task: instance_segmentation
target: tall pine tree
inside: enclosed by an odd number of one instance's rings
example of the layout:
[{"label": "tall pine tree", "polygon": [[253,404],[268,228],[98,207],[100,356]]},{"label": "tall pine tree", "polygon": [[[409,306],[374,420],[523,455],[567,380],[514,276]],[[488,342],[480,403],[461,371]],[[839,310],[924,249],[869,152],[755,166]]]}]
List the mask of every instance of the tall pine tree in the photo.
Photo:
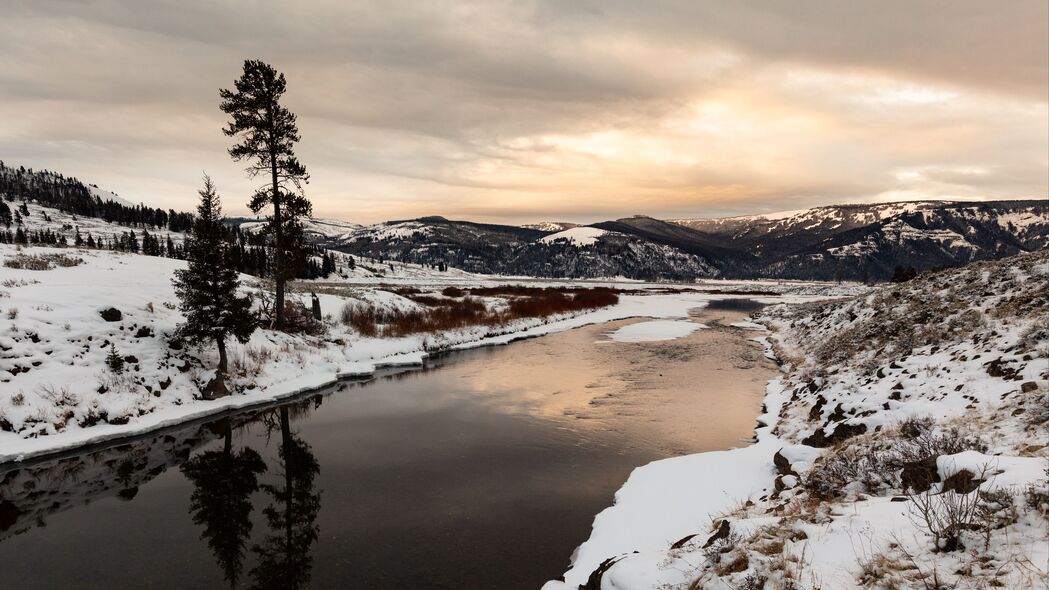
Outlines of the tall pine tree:
[{"label": "tall pine tree", "polygon": [[194,343],[214,342],[218,346],[219,358],[216,383],[217,389],[209,387],[209,391],[225,392],[224,377],[227,370],[226,340],[232,336],[241,342],[246,342],[255,328],[255,321],[250,311],[250,300],[237,296],[239,278],[231,245],[227,240],[219,199],[211,179],[205,175],[203,189],[199,192],[201,199],[185,250],[188,263],[187,268],[175,272],[173,283],[186,319],[178,328],[178,335]]},{"label": "tall pine tree", "polygon": [[301,219],[310,215],[313,210],[302,189],[302,184],[308,181],[308,174],[294,154],[294,146],[300,139],[295,115],[279,102],[286,89],[286,78],[271,66],[259,60],[245,60],[241,77],[234,82],[236,90],[220,89],[221,110],[232,117],[222,132],[240,141],[227,150],[235,161],[248,160],[247,172],[252,177],[267,175],[267,184],[258,190],[248,204],[255,214],[271,206],[273,213],[268,219],[267,232],[273,237],[275,293],[275,324],[278,329],[283,327],[286,280],[294,278],[296,264],[303,259]]}]

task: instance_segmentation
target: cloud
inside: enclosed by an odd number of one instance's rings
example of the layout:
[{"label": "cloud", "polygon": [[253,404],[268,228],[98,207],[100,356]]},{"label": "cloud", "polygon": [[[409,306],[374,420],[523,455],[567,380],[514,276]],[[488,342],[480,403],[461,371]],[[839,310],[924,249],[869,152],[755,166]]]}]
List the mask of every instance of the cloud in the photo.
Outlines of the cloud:
[{"label": "cloud", "polygon": [[675,1],[390,2],[316,0],[297,2],[24,0],[10,7],[0,27],[0,157],[13,163],[53,168],[111,188],[127,198],[183,209],[191,208],[201,169],[213,174],[231,212],[240,211],[252,184],[226,156],[217,89],[231,85],[245,57],[265,58],[289,76],[287,103],[299,116],[303,138],[299,154],[313,175],[309,193],[319,214],[365,221],[428,214],[510,221],[552,218],[586,221],[637,213],[672,216],[744,213],[895,196],[985,198],[1045,197],[1049,173],[1049,5],[1040,0],[994,4],[972,1],[899,1],[859,4],[822,0],[802,4]]}]

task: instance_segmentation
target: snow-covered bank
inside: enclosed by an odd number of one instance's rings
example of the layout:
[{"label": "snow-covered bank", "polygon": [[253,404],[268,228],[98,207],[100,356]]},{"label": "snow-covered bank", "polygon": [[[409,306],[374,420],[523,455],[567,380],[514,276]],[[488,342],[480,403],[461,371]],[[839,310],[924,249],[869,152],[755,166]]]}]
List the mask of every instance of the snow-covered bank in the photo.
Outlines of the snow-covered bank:
[{"label": "snow-covered bank", "polygon": [[[516,320],[504,326],[477,326],[451,331],[392,338],[364,338],[332,317],[326,318],[327,332],[322,336],[291,335],[259,329],[245,346],[230,342],[231,385],[237,394],[214,401],[200,400],[200,391],[213,375],[213,353],[184,350],[167,338],[181,319],[169,281],[174,270],[185,264],[176,260],[104,251],[0,246],[5,261],[20,256],[61,256],[45,270],[0,267],[0,307],[6,324],[0,333],[0,461],[15,460],[113,438],[127,436],[228,410],[259,404],[328,385],[341,378],[366,375],[385,367],[419,365],[432,352],[501,344],[585,325],[633,317],[686,318],[689,310],[724,296],[692,292],[621,296],[617,305],[586,313]],[[419,304],[378,287],[319,293],[323,312],[336,315],[349,300],[379,305],[406,308]],[[117,375],[104,362],[112,351],[123,358],[127,370]],[[771,303],[783,297],[764,297]]]},{"label": "snow-covered bank", "polygon": [[1049,251],[931,274],[845,301],[767,308],[757,320],[772,329],[764,339],[784,364],[784,377],[769,384],[755,444],[746,448],[667,459],[636,469],[615,497],[615,504],[596,516],[590,539],[579,547],[562,581],[550,581],[543,590],[757,589],[1049,587],[1049,294]]}]

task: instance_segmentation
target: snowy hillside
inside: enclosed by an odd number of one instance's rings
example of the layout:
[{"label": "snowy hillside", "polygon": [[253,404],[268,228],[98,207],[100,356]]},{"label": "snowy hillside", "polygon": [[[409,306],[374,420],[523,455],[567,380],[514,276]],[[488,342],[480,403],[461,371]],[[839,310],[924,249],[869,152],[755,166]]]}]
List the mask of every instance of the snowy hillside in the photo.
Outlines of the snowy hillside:
[{"label": "snowy hillside", "polygon": [[609,233],[605,230],[591,227],[582,226],[567,229],[545,236],[538,241],[549,244],[559,240],[563,240],[567,242],[582,246],[594,245],[601,237]]},{"label": "snowy hillside", "polygon": [[745,323],[783,364],[785,376],[770,383],[754,446],[664,460],[637,469],[616,496],[615,504],[596,517],[591,538],[579,548],[564,582],[549,582],[546,590],[578,587],[623,590],[666,588],[1031,588],[1049,585],[1049,343],[1049,252],[1044,251],[927,275],[844,301],[768,307],[757,320],[772,330]]},{"label": "snowy hillside", "polygon": [[540,222],[538,223],[521,225],[521,227],[547,232],[559,232],[564,230],[573,228],[578,226],[579,224],[567,222]]},{"label": "snowy hillside", "polygon": [[[353,234],[362,228],[360,224],[339,220],[315,218],[308,218],[303,223],[303,229],[307,238],[322,244],[330,240],[342,240],[350,238]],[[247,233],[257,233],[264,225],[264,220],[259,217],[231,217],[226,219],[229,225],[238,226]]]},{"label": "snowy hillside", "polygon": [[110,241],[129,231],[139,234],[144,230],[164,241],[170,238],[174,244],[181,245],[185,238],[185,232],[174,232],[164,228],[148,227],[144,228],[134,227],[98,218],[73,215],[52,207],[48,207],[29,202],[26,207],[30,214],[22,217],[22,226],[27,230],[38,231],[43,230],[52,232],[65,238],[71,246],[74,242],[75,236],[78,230],[85,241],[90,235],[96,240],[103,238]]},{"label": "snowy hillside", "polygon": [[723,268],[728,276],[752,276],[819,279],[884,280],[891,276],[896,266],[911,266],[919,270],[956,266],[979,260],[986,260],[1044,248],[1049,244],[1049,201],[954,202],[923,201],[880,204],[833,206],[765,215],[717,219],[674,220],[677,224],[708,236],[730,250],[747,252],[751,258],[742,258],[734,268]]}]

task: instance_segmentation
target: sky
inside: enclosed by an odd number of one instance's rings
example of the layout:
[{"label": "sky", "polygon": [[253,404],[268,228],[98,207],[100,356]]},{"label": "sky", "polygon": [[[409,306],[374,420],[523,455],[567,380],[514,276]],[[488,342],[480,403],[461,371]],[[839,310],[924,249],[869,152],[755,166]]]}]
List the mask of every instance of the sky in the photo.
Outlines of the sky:
[{"label": "sky", "polygon": [[153,206],[191,210],[204,172],[214,177],[228,214],[241,214],[257,183],[228,157],[218,90],[231,87],[246,58],[266,60],[288,77],[285,105],[297,114],[302,138],[297,153],[312,176],[307,191],[316,215],[365,223],[430,215],[510,224],[547,220],[591,222],[640,214],[663,218],[745,215],[832,204],[921,199],[1049,198],[1049,3],[1044,0],[882,0],[874,2],[754,0],[490,0],[486,2],[366,0],[0,0],[0,161],[61,172]]}]

